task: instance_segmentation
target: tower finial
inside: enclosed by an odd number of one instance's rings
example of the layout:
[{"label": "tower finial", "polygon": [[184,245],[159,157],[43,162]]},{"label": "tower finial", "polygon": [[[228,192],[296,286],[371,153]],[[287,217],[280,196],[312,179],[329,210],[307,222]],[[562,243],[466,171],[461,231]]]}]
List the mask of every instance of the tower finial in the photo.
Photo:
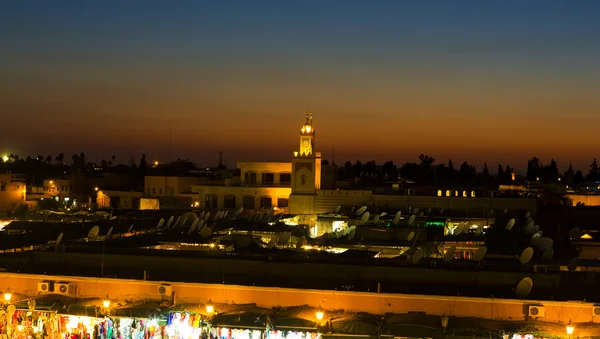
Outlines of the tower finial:
[{"label": "tower finial", "polygon": [[310,112],[306,111],[306,122],[308,125],[309,121],[309,113]]},{"label": "tower finial", "polygon": [[311,111],[310,114],[310,123],[312,126],[313,115]]}]

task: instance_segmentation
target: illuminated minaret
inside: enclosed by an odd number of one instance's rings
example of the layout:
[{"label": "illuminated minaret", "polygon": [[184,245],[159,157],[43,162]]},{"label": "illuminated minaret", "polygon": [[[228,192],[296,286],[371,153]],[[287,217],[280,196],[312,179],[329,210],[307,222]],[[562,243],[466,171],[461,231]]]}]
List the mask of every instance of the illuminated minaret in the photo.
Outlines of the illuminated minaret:
[{"label": "illuminated minaret", "polygon": [[306,112],[306,120],[300,131],[300,146],[299,151],[294,152],[294,156],[292,162],[292,196],[298,196],[315,195],[316,191],[320,189],[321,177],[321,153],[315,151],[315,130],[313,126],[313,122],[312,113]]}]

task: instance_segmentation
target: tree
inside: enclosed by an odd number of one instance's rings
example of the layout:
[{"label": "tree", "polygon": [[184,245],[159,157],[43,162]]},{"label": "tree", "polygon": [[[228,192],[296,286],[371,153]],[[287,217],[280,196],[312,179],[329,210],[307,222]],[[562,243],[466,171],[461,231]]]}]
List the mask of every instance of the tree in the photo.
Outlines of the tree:
[{"label": "tree", "polygon": [[487,163],[484,163],[484,167],[482,173],[481,173],[483,178],[487,178],[486,179],[490,177],[489,171],[488,168]]},{"label": "tree", "polygon": [[573,178],[573,185],[578,185],[584,183],[585,180],[583,174],[581,170],[577,170]]},{"label": "tree", "polygon": [[45,161],[47,164],[51,164],[52,160],[52,156],[50,155],[48,155],[45,160]]},{"label": "tree", "polygon": [[385,163],[384,163],[381,169],[382,171],[383,177],[385,180],[392,181],[397,181],[398,179],[398,170],[396,166],[394,165],[393,161],[389,161]]},{"label": "tree", "polygon": [[44,156],[42,155],[38,155],[37,158],[38,161],[43,162],[44,160]]},{"label": "tree", "polygon": [[436,159],[428,155],[422,154],[419,156],[420,164],[423,168],[427,170],[431,169],[432,165],[435,161]]},{"label": "tree", "polygon": [[540,159],[536,157],[532,157],[528,162],[527,167],[527,172],[526,176],[527,180],[531,181],[535,181],[538,179],[536,178],[540,176],[541,165],[541,161]]},{"label": "tree", "polygon": [[596,157],[593,161],[590,165],[589,172],[588,170],[588,175],[586,176],[586,180],[591,181],[596,181],[600,179],[600,172]]},{"label": "tree", "polygon": [[116,156],[114,155],[112,155],[111,158],[112,163],[116,165]]},{"label": "tree", "polygon": [[456,180],[457,175],[456,170],[453,165],[453,163],[451,159],[449,159],[448,164],[448,165],[445,169],[444,180],[449,184],[454,184]]},{"label": "tree", "polygon": [[71,158],[72,158],[73,164],[74,166],[78,164],[80,159],[80,158],[77,154],[73,154]]},{"label": "tree", "polygon": [[496,177],[496,181],[499,183],[503,183],[505,180],[505,176],[503,168],[501,164],[498,164],[497,174]]},{"label": "tree", "polygon": [[569,162],[569,166],[567,171],[564,174],[564,179],[566,184],[569,185],[573,185],[574,183],[574,175],[575,175],[573,167],[571,162]]},{"label": "tree", "polygon": [[58,164],[62,164],[65,156],[63,152],[59,153],[55,159]]},{"label": "tree", "polygon": [[465,185],[469,185],[473,183],[473,182],[476,177],[476,170],[474,166],[470,165],[469,165],[467,161],[466,161],[461,164],[459,172],[459,176],[461,184]]},{"label": "tree", "polygon": [[559,172],[558,167],[556,162],[553,158],[549,165],[543,167],[540,172],[540,178],[542,182],[547,183],[556,183],[558,180],[559,176]]}]

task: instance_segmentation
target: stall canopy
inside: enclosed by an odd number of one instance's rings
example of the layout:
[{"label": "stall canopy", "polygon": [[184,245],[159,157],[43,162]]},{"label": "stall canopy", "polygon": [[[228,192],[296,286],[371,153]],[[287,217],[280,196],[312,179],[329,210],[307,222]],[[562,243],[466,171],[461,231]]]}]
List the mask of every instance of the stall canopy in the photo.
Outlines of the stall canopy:
[{"label": "stall canopy", "polygon": [[359,313],[351,315],[329,320],[329,332],[332,334],[344,334],[368,336],[373,336],[377,337],[381,333],[382,317],[364,313]]},{"label": "stall canopy", "polygon": [[441,339],[443,336],[443,330],[441,324],[441,318],[438,316],[428,315],[421,313],[410,313],[406,314],[394,314],[385,316],[385,328],[386,334],[392,335],[396,337],[423,338]]},{"label": "stall canopy", "polygon": [[221,313],[214,316],[210,321],[214,326],[219,327],[242,329],[251,329],[266,330],[269,320],[267,316],[262,314],[244,313],[233,313],[225,314]]},{"label": "stall canopy", "polygon": [[57,310],[57,313],[61,315],[74,316],[86,317],[95,318],[100,318],[100,314],[97,312],[97,308],[95,306],[75,305],[67,305]]},{"label": "stall canopy", "polygon": [[279,317],[275,316],[270,318],[272,326],[276,330],[284,331],[305,332],[317,332],[317,323],[304,319],[292,317]]}]

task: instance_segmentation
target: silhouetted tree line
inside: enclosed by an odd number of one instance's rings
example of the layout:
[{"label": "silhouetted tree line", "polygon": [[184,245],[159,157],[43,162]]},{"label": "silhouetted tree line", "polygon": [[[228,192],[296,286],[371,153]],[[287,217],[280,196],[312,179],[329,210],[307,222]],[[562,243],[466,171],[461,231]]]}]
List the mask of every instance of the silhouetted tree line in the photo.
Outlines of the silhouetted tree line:
[{"label": "silhouetted tree line", "polygon": [[[450,159],[447,164],[435,164],[436,159],[426,154],[420,154],[418,162],[407,162],[398,169],[391,160],[378,167],[375,162],[371,161],[364,164],[358,159],[354,164],[348,161],[338,169],[338,180],[349,180],[359,178],[361,182],[368,183],[386,181],[397,181],[399,176],[406,180],[414,182],[420,185],[471,186],[487,186],[513,183],[514,168],[508,165],[497,164],[495,175],[491,175],[486,162],[479,173],[474,166],[465,161],[457,168]],[[574,186],[589,181],[600,181],[600,170],[595,158],[592,163],[586,175],[580,170],[574,170],[571,163],[565,172],[561,173],[554,158],[545,166],[538,157],[532,157],[528,162],[526,180],[546,184],[557,183],[561,181],[565,184]]]}]

